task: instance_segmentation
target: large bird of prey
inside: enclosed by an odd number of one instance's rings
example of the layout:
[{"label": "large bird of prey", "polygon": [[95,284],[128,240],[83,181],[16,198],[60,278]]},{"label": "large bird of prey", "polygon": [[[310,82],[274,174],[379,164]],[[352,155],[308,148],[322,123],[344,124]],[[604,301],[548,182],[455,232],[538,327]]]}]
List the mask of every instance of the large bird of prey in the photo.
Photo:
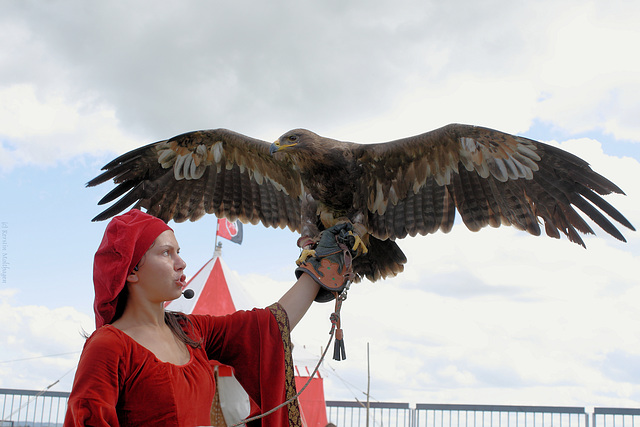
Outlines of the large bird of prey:
[{"label": "large bird of prey", "polygon": [[614,183],[593,171],[585,161],[565,151],[530,139],[476,126],[452,124],[423,134],[385,143],[359,144],[328,139],[305,129],[290,130],[272,144],[224,129],[194,131],[138,148],[122,155],[104,166],[104,172],[86,185],[93,186],[112,179],[118,185],[98,203],[103,204],[119,199],[93,220],[105,220],[132,205],[166,221],[195,221],[207,213],[233,220],[279,228],[287,227],[305,237],[316,238],[320,231],[344,220],[352,221],[369,251],[353,260],[357,281],[364,276],[373,281],[398,274],[407,260],[395,241],[405,237],[452,230],[456,209],[465,225],[474,232],[486,226],[510,225],[540,236],[542,223],[547,235],[556,238],[564,234],[573,242],[585,246],[579,233],[593,234],[593,230],[575,208],[581,211],[606,232],[624,242],[624,237],[603,213],[629,229],[635,230],[628,220],[600,196],[612,193],[624,193]]}]

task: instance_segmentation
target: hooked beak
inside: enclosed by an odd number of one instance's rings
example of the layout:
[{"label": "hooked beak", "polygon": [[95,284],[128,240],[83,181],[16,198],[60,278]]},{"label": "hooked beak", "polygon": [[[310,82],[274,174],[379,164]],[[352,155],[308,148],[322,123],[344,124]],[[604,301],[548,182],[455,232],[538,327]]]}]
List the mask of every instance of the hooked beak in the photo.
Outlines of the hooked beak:
[{"label": "hooked beak", "polygon": [[281,149],[280,141],[278,140],[277,140],[271,144],[269,151],[270,155],[272,155],[277,152]]},{"label": "hooked beak", "polygon": [[297,139],[293,141],[289,142],[289,138],[285,138],[284,141],[286,143],[282,143],[282,138],[280,138],[271,144],[269,152],[272,155],[277,152],[285,150],[291,147],[292,147],[296,146],[298,142]]}]

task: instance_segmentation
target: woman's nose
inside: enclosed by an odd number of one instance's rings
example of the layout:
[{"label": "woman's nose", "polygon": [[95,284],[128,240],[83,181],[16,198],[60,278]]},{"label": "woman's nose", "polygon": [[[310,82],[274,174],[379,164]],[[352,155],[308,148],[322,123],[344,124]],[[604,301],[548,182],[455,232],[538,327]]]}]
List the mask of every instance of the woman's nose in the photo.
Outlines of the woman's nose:
[{"label": "woman's nose", "polygon": [[177,259],[175,265],[176,270],[184,270],[186,267],[186,262],[178,255],[177,254]]}]

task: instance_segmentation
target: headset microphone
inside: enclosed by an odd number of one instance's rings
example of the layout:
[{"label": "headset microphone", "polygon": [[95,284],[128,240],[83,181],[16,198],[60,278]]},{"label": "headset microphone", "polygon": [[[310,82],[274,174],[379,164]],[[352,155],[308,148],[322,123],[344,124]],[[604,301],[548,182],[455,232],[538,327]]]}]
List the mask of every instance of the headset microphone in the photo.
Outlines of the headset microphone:
[{"label": "headset microphone", "polygon": [[193,298],[195,294],[195,292],[191,289],[187,289],[182,293],[184,297],[184,298],[189,299]]}]

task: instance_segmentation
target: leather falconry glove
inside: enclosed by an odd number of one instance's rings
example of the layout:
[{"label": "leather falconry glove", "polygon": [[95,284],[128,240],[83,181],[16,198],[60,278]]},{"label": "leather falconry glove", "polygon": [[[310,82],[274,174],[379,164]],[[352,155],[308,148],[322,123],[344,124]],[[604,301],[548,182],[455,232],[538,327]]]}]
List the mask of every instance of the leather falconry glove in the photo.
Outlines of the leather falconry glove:
[{"label": "leather falconry glove", "polygon": [[342,291],[349,281],[353,280],[352,260],[358,253],[358,243],[361,239],[354,233],[352,223],[339,223],[325,230],[320,234],[320,238],[311,255],[301,262],[295,272],[297,278],[306,272],[322,287],[314,301],[321,302],[328,302],[334,299],[336,295]]}]

